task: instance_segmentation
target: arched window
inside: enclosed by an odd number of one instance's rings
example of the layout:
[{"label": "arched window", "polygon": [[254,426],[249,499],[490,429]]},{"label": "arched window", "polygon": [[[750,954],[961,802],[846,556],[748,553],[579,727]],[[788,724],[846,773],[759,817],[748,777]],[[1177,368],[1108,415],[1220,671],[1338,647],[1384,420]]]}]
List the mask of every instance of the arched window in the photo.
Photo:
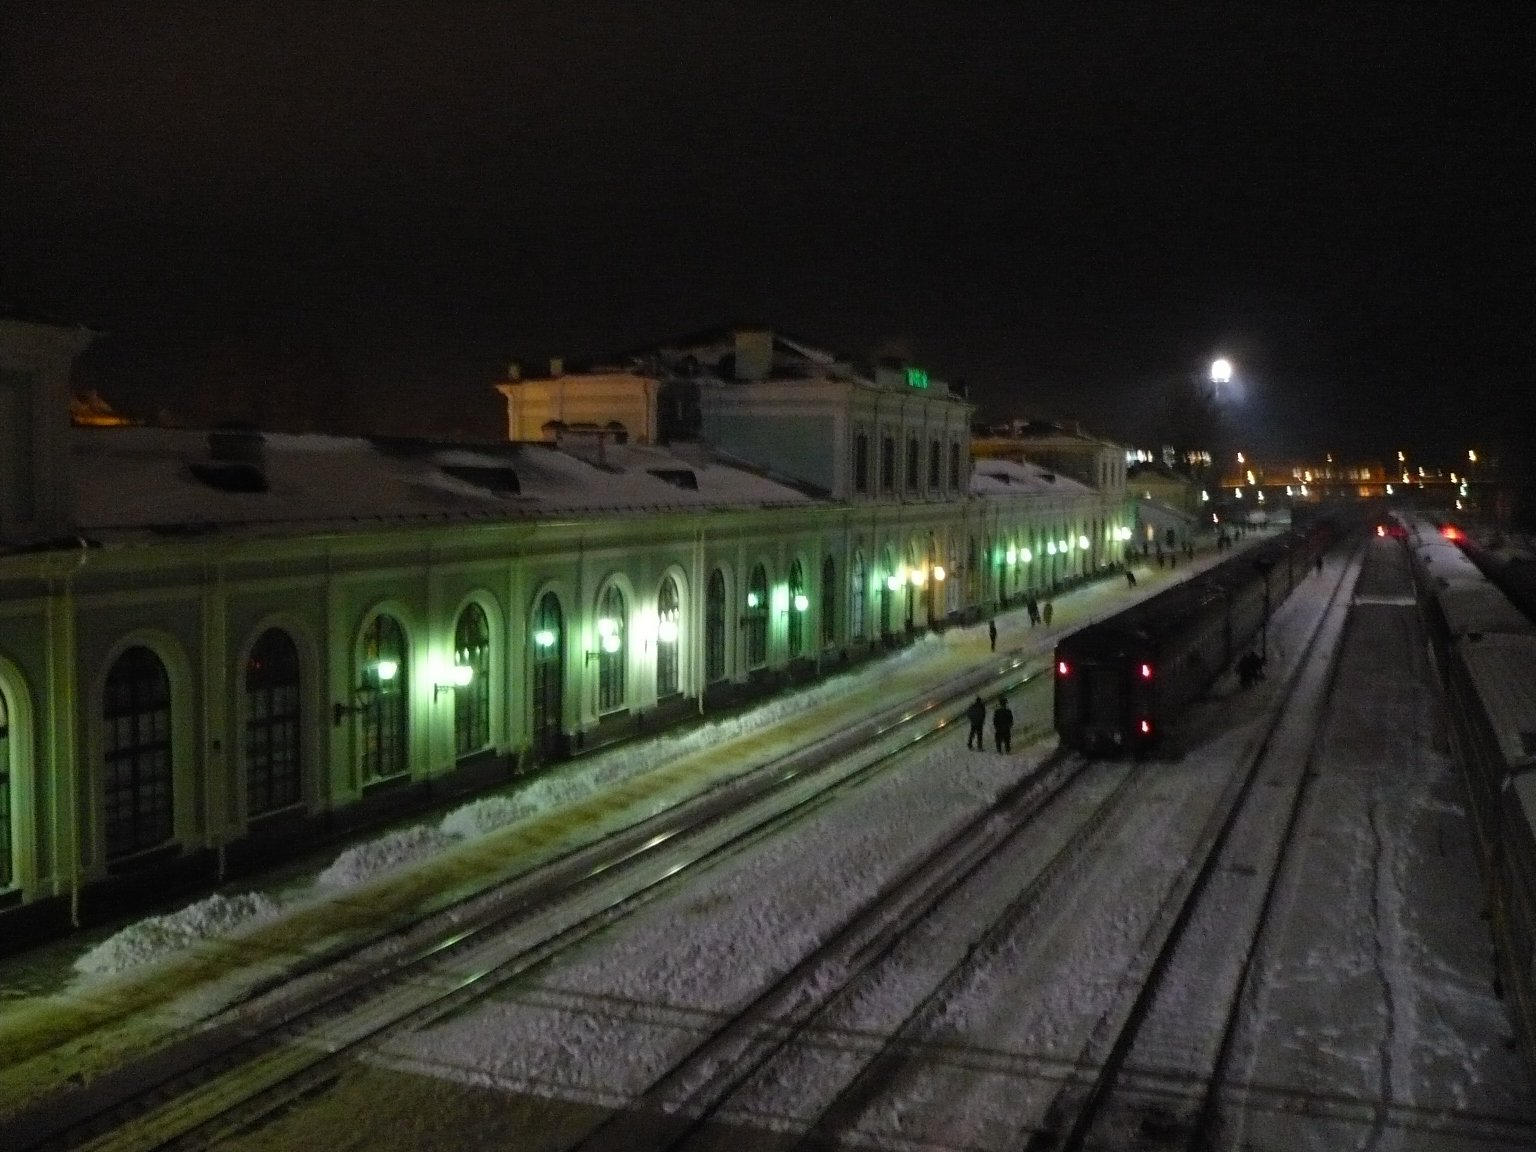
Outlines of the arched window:
[{"label": "arched window", "polygon": [[804,572],[801,562],[797,558],[791,566],[788,591],[789,595],[787,627],[788,657],[794,660],[803,654],[805,637],[804,632],[805,616],[809,608],[809,600],[806,594]]},{"label": "arched window", "polygon": [[964,585],[961,574],[965,570],[966,560],[959,537],[950,539],[945,586],[945,612],[951,615],[958,613],[964,608],[966,602]]},{"label": "arched window", "polygon": [[850,637],[855,640],[861,640],[865,637],[866,609],[866,590],[867,574],[865,562],[861,552],[855,552],[850,575],[849,620],[848,626]]},{"label": "arched window", "polygon": [[712,683],[725,679],[726,674],[727,602],[725,580],[723,572],[717,568],[710,575],[707,586],[705,626],[706,630],[705,673],[707,682]]},{"label": "arched window", "polygon": [[470,669],[468,682],[457,687],[453,690],[454,704],[455,756],[462,757],[479,751],[490,745],[491,659],[491,638],[489,622],[485,612],[479,605],[470,603],[462,610],[455,627],[454,650],[454,666]]},{"label": "arched window", "polygon": [[656,690],[658,697],[673,695],[679,692],[680,599],[677,583],[673,577],[669,576],[663,580],[658,592],[657,603],[656,674]]},{"label": "arched window", "polygon": [[627,653],[625,642],[627,618],[624,596],[617,586],[611,585],[603,593],[598,607],[597,638],[599,655],[598,712],[604,714],[620,710],[625,706],[627,685],[626,680]]},{"label": "arched window", "polygon": [[532,676],[532,720],[534,743],[544,755],[555,751],[562,728],[564,631],[563,616],[558,597],[552,592],[546,592],[539,599],[532,622],[533,659]]},{"label": "arched window", "polygon": [[882,437],[880,468],[881,472],[880,481],[881,492],[887,494],[894,492],[895,488],[895,441],[891,436]]},{"label": "arched window", "polygon": [[942,460],[941,449],[939,442],[935,440],[930,442],[928,462],[928,488],[930,492],[936,492],[940,489]]},{"label": "arched window", "polygon": [[767,661],[769,613],[768,584],[765,568],[761,563],[753,568],[749,580],[745,613],[747,662],[749,668],[761,668]]},{"label": "arched window", "polygon": [[905,482],[908,492],[918,492],[920,481],[919,450],[919,441],[913,436],[908,442],[906,456]]},{"label": "arched window", "polygon": [[879,578],[878,596],[879,632],[882,637],[889,635],[892,630],[893,608],[892,602],[895,592],[892,586],[897,581],[895,561],[890,549],[886,548],[883,552]]},{"label": "arched window", "polygon": [[359,683],[364,687],[364,699],[360,722],[362,780],[367,784],[408,772],[408,692],[409,673],[403,627],[393,617],[381,614],[370,621],[361,638],[359,657]]},{"label": "arched window", "polygon": [[105,852],[110,862],[165,844],[173,835],[172,721],[168,675],[159,657],[146,647],[130,647],[114,663],[107,676],[103,699],[105,781],[104,806]]},{"label": "arched window", "polygon": [[245,721],[244,746],[247,816],[255,817],[298,804],[301,798],[301,758],[302,736],[300,660],[297,646],[286,632],[276,628],[265,630],[251,650],[245,669]]},{"label": "arched window", "polygon": [[4,691],[0,689],[0,889],[9,888],[14,882],[14,830],[12,825],[11,768],[9,713]]},{"label": "arched window", "polygon": [[820,633],[822,647],[830,647],[835,643],[836,633],[836,569],[833,557],[829,555],[823,559],[821,578]]},{"label": "arched window", "polygon": [[863,494],[869,492],[870,473],[869,437],[861,431],[855,438],[854,447],[854,489],[856,493]]},{"label": "arched window", "polygon": [[958,491],[961,486],[961,457],[960,446],[957,442],[951,444],[949,460],[949,487],[951,491]]}]

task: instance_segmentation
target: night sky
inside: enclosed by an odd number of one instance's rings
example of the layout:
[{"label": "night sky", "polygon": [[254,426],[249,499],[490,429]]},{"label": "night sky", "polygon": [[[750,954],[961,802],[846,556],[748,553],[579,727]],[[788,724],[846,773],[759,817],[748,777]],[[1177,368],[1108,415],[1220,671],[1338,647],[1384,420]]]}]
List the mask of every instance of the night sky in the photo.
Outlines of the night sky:
[{"label": "night sky", "polygon": [[106,333],[81,364],[81,380],[125,412],[192,423],[253,418],[271,427],[494,438],[502,434],[500,397],[490,390],[510,360],[579,359],[723,323],[758,322],[853,356],[896,350],[968,390],[984,418],[1061,417],[1139,444],[1165,386],[1226,352],[1240,369],[1226,418],[1251,452],[1456,457],[1532,430],[1536,168],[1536,3],[1203,5],[1140,3],[621,3],[424,0],[9,2],[0,7],[0,307],[87,323]]}]

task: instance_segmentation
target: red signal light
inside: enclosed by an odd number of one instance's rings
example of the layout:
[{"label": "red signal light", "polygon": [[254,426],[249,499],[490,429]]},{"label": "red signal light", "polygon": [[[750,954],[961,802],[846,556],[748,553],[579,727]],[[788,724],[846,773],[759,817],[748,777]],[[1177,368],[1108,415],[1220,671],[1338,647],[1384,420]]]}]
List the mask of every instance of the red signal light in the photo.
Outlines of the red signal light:
[{"label": "red signal light", "polygon": [[1150,681],[1153,677],[1153,668],[1150,663],[1142,662],[1139,667],[1139,674],[1141,679]]},{"label": "red signal light", "polygon": [[1144,736],[1151,734],[1152,727],[1149,719],[1143,718],[1138,722],[1138,731]]},{"label": "red signal light", "polygon": [[1379,537],[1386,537],[1386,530],[1384,526],[1378,525],[1376,528],[1376,535]]},{"label": "red signal light", "polygon": [[1071,665],[1066,661],[1059,661],[1056,670],[1059,676],[1065,677],[1071,675]]},{"label": "red signal light", "polygon": [[1448,540],[1456,540],[1461,538],[1462,534],[1456,526],[1451,524],[1447,524],[1441,528],[1441,535]]}]

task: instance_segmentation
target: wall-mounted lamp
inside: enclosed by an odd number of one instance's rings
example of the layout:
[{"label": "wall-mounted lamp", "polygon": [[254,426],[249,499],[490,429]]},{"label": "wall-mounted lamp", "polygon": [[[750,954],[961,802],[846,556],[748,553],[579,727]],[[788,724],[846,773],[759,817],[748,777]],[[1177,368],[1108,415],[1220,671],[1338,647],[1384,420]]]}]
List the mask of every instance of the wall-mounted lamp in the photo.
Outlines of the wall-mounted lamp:
[{"label": "wall-mounted lamp", "polygon": [[796,593],[793,599],[793,606],[795,611],[803,613],[807,611],[809,606],[809,601],[808,596],[803,593]]},{"label": "wall-mounted lamp", "polygon": [[933,570],[932,576],[935,581],[940,583],[944,582],[947,576],[947,570],[941,565],[936,565]]},{"label": "wall-mounted lamp", "polygon": [[433,696],[435,701],[443,691],[452,691],[460,687],[466,686],[472,682],[474,674],[473,666],[463,665],[453,665],[440,671],[435,679]]},{"label": "wall-mounted lamp", "polygon": [[381,660],[372,666],[373,678],[365,678],[353,691],[354,702],[350,704],[337,702],[333,706],[333,724],[339,726],[345,717],[364,713],[371,707],[378,693],[380,684],[394,679],[398,672],[398,663],[391,660]]}]

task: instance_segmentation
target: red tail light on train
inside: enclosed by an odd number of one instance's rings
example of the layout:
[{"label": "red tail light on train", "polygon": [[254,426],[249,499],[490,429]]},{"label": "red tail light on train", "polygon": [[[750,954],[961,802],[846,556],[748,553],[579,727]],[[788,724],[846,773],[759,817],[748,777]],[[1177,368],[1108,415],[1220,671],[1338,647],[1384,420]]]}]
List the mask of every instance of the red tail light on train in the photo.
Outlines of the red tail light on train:
[{"label": "red tail light on train", "polygon": [[1138,723],[1138,731],[1143,736],[1150,736],[1152,731],[1151,721],[1147,718],[1141,718]]},{"label": "red tail light on train", "polygon": [[1066,661],[1059,661],[1056,667],[1057,676],[1066,677],[1071,675],[1071,665]]}]

